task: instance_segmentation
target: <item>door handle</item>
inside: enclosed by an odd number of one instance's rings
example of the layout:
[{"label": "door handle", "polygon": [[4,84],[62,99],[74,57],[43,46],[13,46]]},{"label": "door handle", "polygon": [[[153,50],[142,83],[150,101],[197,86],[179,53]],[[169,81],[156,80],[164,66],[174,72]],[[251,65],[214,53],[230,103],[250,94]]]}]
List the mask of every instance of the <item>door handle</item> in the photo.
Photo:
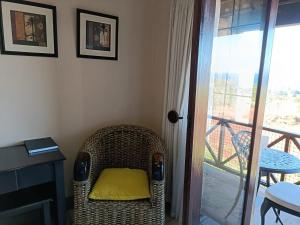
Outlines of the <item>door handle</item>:
[{"label": "door handle", "polygon": [[173,124],[178,122],[178,120],[184,119],[182,118],[184,117],[180,116],[179,115],[176,111],[172,110],[170,112],[169,110],[168,117],[169,122],[173,123]]}]

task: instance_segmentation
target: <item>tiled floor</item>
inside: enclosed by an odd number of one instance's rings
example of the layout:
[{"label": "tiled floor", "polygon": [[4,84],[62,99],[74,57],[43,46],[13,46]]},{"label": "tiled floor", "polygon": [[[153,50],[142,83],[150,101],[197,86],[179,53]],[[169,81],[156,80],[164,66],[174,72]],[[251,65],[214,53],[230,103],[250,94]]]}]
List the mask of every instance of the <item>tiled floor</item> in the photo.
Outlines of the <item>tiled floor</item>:
[{"label": "tiled floor", "polygon": [[[203,204],[206,204],[203,206],[202,213],[207,217],[203,217],[199,223],[199,225],[240,225],[243,203],[242,196],[239,200],[238,204],[230,215],[226,219],[225,217],[233,203],[238,189],[239,180],[238,176],[233,175],[216,168],[206,167],[205,169],[203,199]],[[265,188],[261,187],[257,196],[256,203],[253,225],[260,225],[260,208],[263,201],[264,197]],[[281,213],[281,218],[284,224],[285,225],[300,225],[300,218],[285,213]],[[275,223],[275,215],[271,209],[266,216],[266,225],[279,225]],[[169,225],[180,225],[174,221],[169,220]],[[243,196],[244,192],[240,195]],[[209,219],[213,218],[214,220]]]},{"label": "tiled floor", "polygon": [[[0,225],[41,225],[41,218],[39,218],[39,214],[35,212],[36,213],[32,213],[16,218],[12,218],[4,220],[2,218],[0,221]],[[295,217],[284,213],[282,213],[281,216],[282,222],[283,220],[284,225],[300,225],[300,218]],[[266,225],[279,225],[279,223],[275,223],[275,217],[272,211],[269,211],[268,215],[267,213]],[[204,217],[199,224],[200,225],[222,225],[213,221],[209,218],[208,217]],[[259,210],[259,208],[257,208],[255,212],[255,223],[252,225],[260,225]],[[167,217],[167,224],[165,225],[182,225],[177,222]],[[65,225],[71,225],[72,211],[68,211],[68,223]],[[259,207],[263,198],[259,197],[257,202],[257,206]],[[222,224],[227,225],[229,224],[225,222],[221,224],[224,225]]]},{"label": "tiled floor", "polygon": [[176,221],[171,219],[172,218],[167,217],[166,222],[167,225],[178,225],[180,224]]},{"label": "tiled floor", "polygon": [[[265,189],[264,188],[260,188],[260,190],[256,200],[256,206],[254,216],[254,221],[253,225],[260,225],[260,207],[262,203]],[[284,225],[300,225],[300,218],[281,212],[281,216],[280,217],[283,222]],[[219,223],[217,223],[211,219],[207,217],[203,217],[199,225],[229,225],[228,221],[223,220],[223,222]],[[267,214],[266,217],[266,224],[264,225],[279,225],[281,224],[275,222],[275,215],[271,209]],[[180,225],[179,223],[169,218],[167,220],[167,225]],[[238,225],[236,224],[231,224],[234,225]]]},{"label": "tiled floor", "polygon": [[[204,214],[209,216],[223,225],[236,225],[240,223],[241,219],[242,210],[243,204],[243,198],[244,192],[242,192],[241,196],[237,205],[234,210],[227,219],[225,217],[235,198],[238,188],[239,180],[238,176],[233,175],[227,172],[222,171],[216,168],[206,168],[204,181],[205,187],[203,195],[204,200],[204,204],[207,204],[203,207],[205,210]],[[261,225],[260,214],[260,208],[263,201],[264,197],[265,188],[260,187],[259,192],[256,199],[256,205],[255,209],[253,225]],[[282,213],[281,218],[284,224],[285,225],[300,225],[300,218],[284,213]],[[266,216],[266,225],[276,225],[275,220],[275,215],[271,209]],[[210,223],[204,223],[202,224],[215,225],[215,223],[208,222]]]}]

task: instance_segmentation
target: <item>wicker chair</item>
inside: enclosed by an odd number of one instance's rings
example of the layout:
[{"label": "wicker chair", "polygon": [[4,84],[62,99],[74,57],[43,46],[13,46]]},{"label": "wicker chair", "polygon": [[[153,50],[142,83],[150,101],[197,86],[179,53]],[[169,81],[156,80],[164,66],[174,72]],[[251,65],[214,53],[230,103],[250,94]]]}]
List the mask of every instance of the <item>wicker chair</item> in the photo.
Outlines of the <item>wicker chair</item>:
[{"label": "wicker chair", "polygon": [[[162,171],[160,179],[152,173],[152,169],[158,164],[153,165],[153,155],[158,155],[163,156],[164,148],[160,139],[155,133],[148,129],[136,126],[124,125],[104,128],[99,130],[89,138],[87,140],[81,149],[77,157],[74,168],[74,225],[117,225],[121,224],[128,225],[161,225],[165,224],[165,189],[163,173]],[[92,187],[102,170],[106,168],[126,168],[124,167],[142,169],[148,171],[151,195],[150,199],[131,201],[98,201],[90,200],[88,197]]]}]

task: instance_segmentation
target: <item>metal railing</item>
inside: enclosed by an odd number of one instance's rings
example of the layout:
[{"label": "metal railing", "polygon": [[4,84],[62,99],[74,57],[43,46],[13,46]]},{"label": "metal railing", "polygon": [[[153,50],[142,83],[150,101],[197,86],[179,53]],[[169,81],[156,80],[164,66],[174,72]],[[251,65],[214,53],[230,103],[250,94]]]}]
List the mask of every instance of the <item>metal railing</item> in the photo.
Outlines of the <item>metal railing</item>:
[{"label": "metal railing", "polygon": [[[235,150],[231,142],[231,137],[239,131],[244,130],[251,131],[253,125],[217,117],[210,117],[211,126],[208,130],[206,134],[206,147],[209,153],[206,154],[205,161],[210,164],[226,171],[237,175],[241,174],[240,168],[240,163],[238,159],[238,155]],[[298,139],[300,139],[300,135],[266,127],[263,127],[263,135],[269,137],[268,147],[272,147],[285,152],[293,154],[300,157],[300,144]],[[269,174],[273,182],[278,182],[279,178],[282,181],[286,180],[286,176],[282,174],[283,175],[279,175]],[[298,184],[300,184],[300,175],[287,175],[290,176],[288,180]]]}]

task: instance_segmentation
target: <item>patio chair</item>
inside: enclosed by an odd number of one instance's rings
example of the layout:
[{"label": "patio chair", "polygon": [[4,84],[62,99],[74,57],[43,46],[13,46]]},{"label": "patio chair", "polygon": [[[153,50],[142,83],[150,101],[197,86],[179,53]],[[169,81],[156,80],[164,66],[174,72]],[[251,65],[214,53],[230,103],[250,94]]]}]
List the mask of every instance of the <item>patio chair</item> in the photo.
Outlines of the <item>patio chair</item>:
[{"label": "patio chair", "polygon": [[243,189],[244,187],[245,170],[247,169],[247,163],[249,155],[250,150],[251,138],[251,132],[247,131],[239,131],[239,132],[233,135],[231,140],[233,145],[236,152],[235,152],[234,156],[237,156],[237,158],[239,162],[239,168],[240,180],[239,185],[238,192],[235,198],[235,200],[232,206],[228,212],[225,218],[227,218],[233,211],[237,205]]},{"label": "patio chair", "polygon": [[[165,224],[165,189],[163,172],[159,175],[155,169],[159,164],[163,168],[163,159],[157,165],[157,155],[162,156],[165,150],[160,139],[155,133],[148,129],[136,126],[124,125],[120,125],[99,130],[89,138],[87,140],[79,152],[75,165],[74,174],[74,225],[94,225],[98,224],[113,225],[119,224],[134,225],[140,224],[147,225],[161,225]],[[150,199],[130,200],[123,201],[115,200],[92,200],[88,198],[90,191],[99,175],[104,168],[127,168],[142,169],[148,172],[151,198]]]},{"label": "patio chair", "polygon": [[265,225],[265,216],[269,209],[272,208],[275,213],[276,217],[276,222],[279,222],[278,221],[283,225],[283,224],[279,216],[280,211],[283,211],[290,214],[300,217],[300,187],[294,184],[289,183],[285,182],[280,182],[273,185],[268,188],[267,189],[265,193],[265,198],[263,203],[261,207],[261,225]]}]

